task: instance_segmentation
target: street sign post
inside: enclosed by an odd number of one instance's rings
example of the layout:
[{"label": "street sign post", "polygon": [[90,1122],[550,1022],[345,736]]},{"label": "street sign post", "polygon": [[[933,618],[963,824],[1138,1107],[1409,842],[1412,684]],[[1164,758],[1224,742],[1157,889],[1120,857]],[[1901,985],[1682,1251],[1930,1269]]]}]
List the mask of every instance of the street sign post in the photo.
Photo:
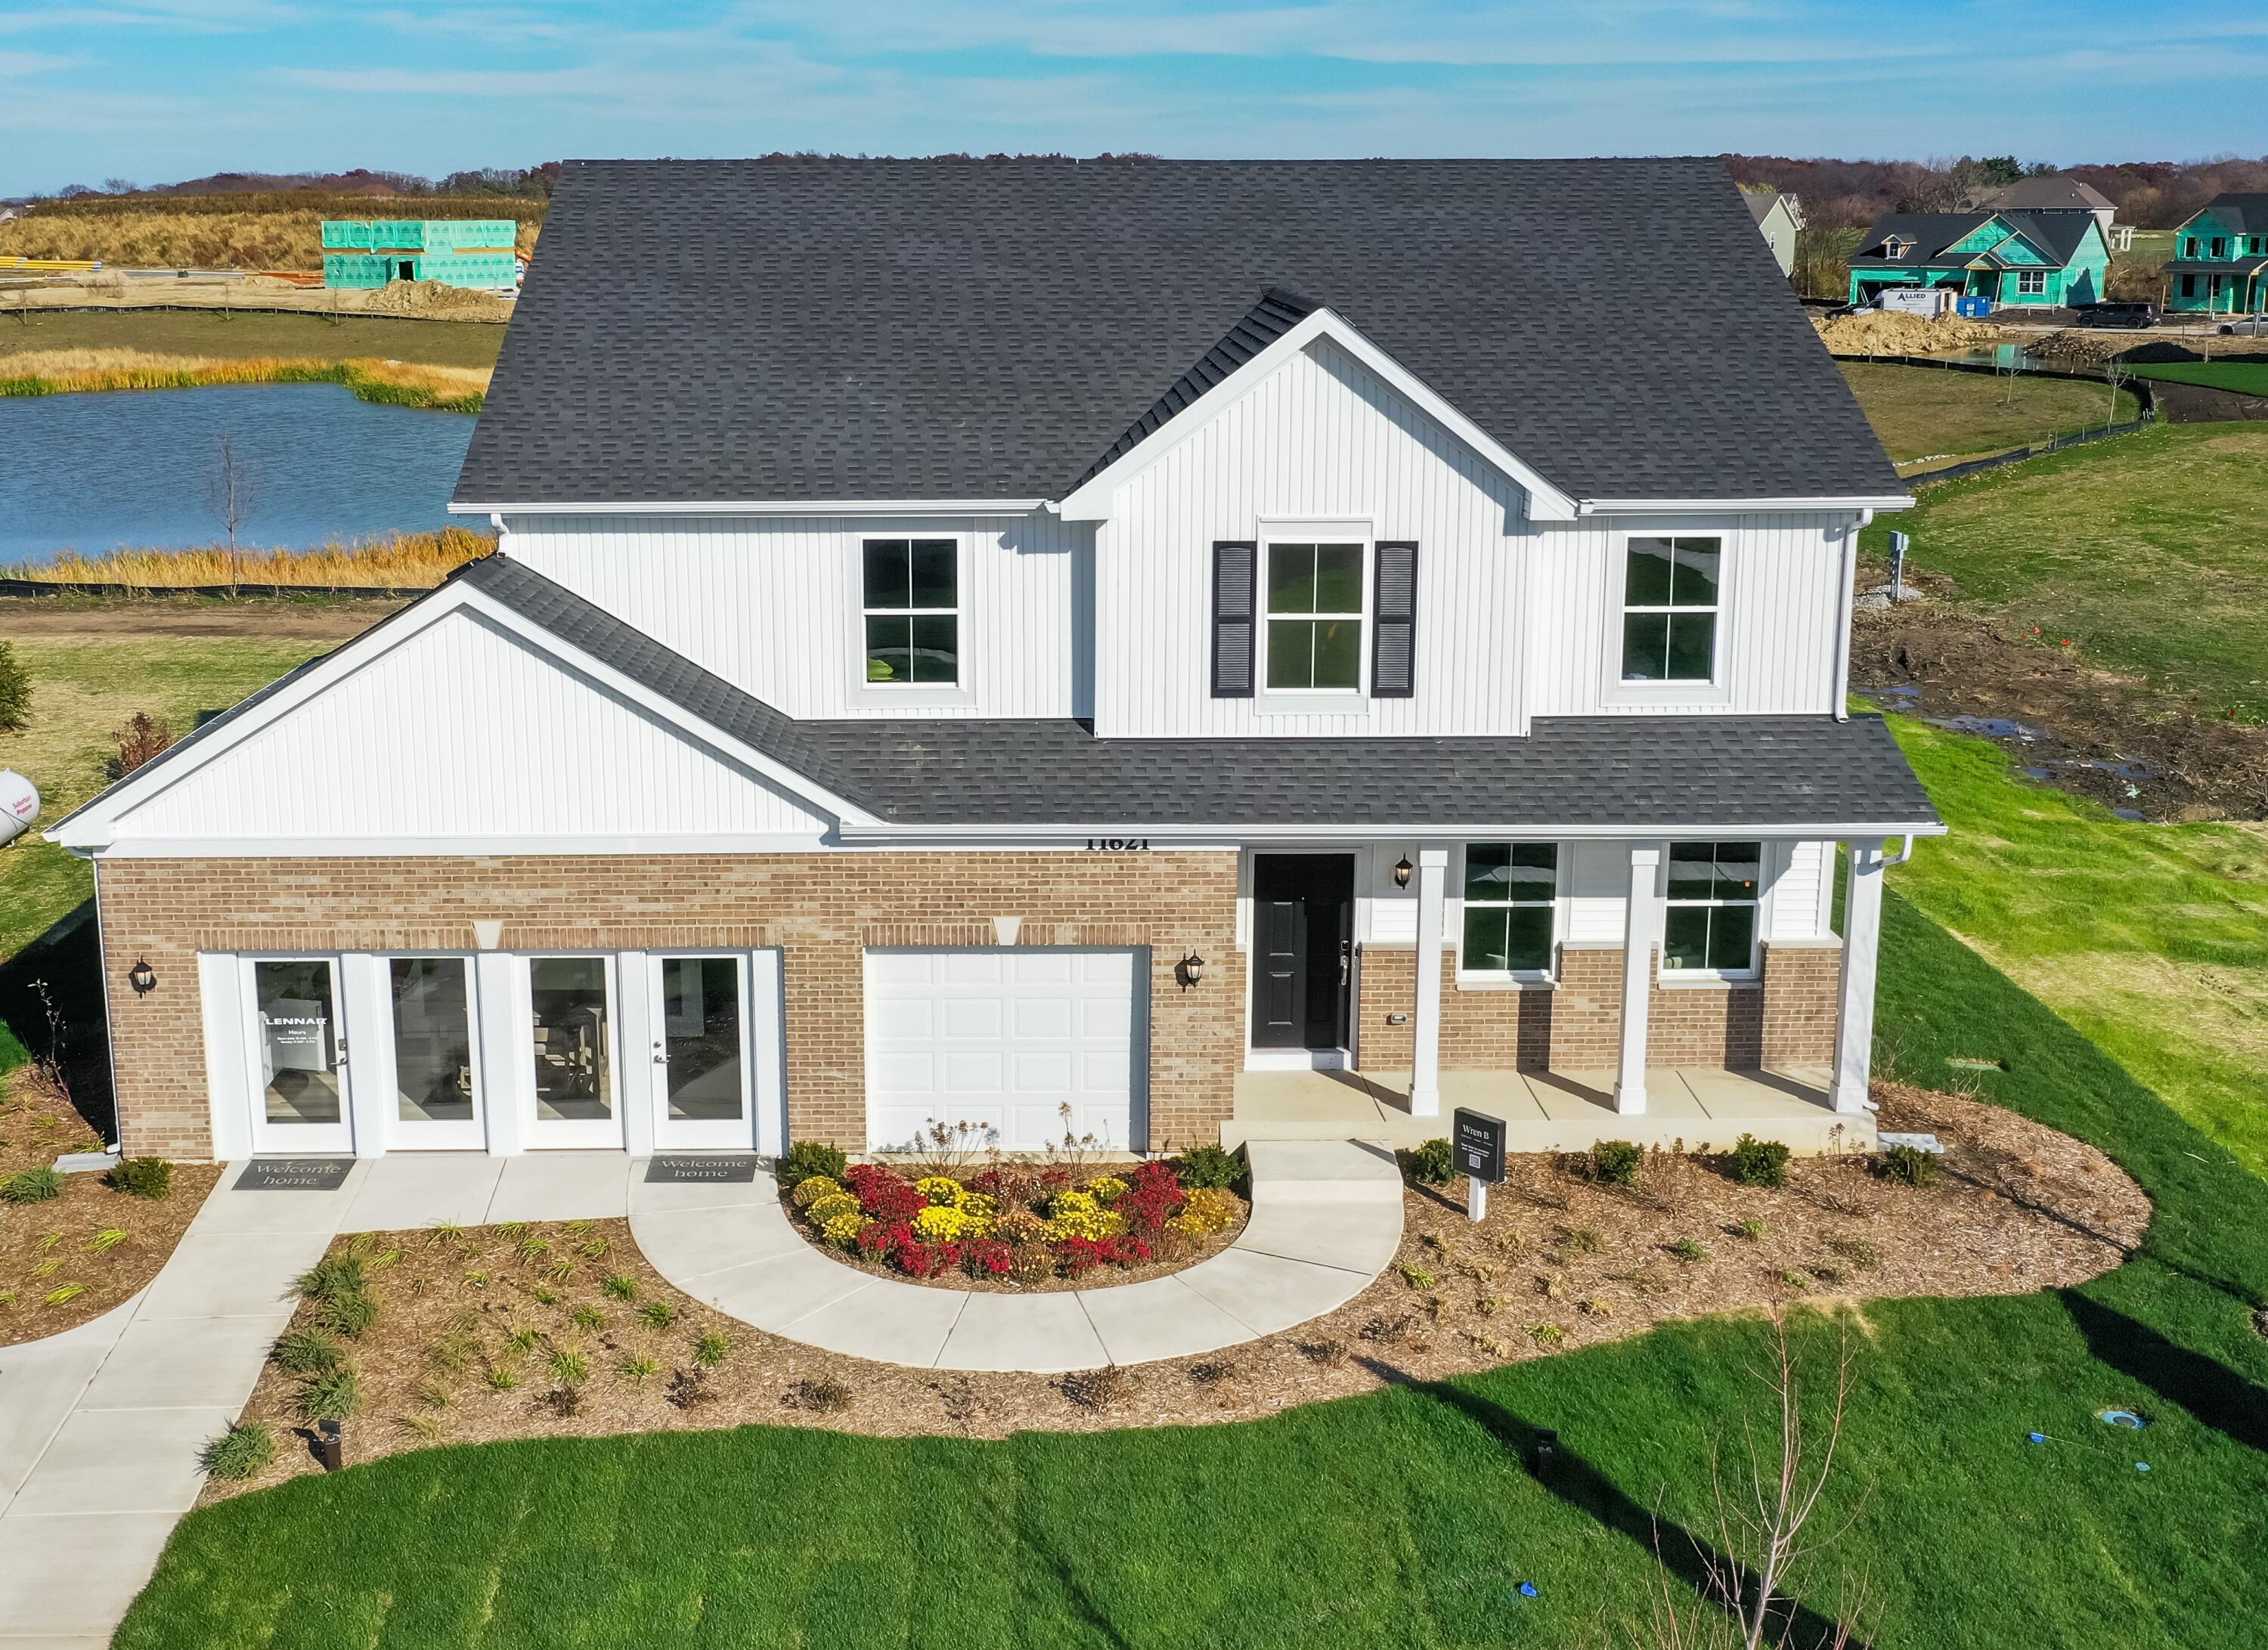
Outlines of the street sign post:
[{"label": "street sign post", "polygon": [[1460,1107],[1453,1117],[1453,1147],[1455,1162],[1469,1176],[1468,1217],[1477,1223],[1485,1217],[1487,1185],[1502,1182],[1506,1176],[1506,1122],[1501,1117]]}]

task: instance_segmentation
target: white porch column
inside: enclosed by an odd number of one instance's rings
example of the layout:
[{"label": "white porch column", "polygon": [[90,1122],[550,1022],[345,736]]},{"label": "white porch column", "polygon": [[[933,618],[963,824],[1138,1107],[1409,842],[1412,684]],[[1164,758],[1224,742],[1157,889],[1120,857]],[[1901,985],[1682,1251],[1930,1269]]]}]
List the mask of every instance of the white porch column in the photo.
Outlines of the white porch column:
[{"label": "white porch column", "polygon": [[1440,1030],[1445,913],[1445,885],[1448,852],[1446,845],[1421,845],[1418,851],[1418,890],[1415,1016],[1413,1028],[1413,1065],[1409,1109],[1413,1116],[1434,1116],[1440,1114]]},{"label": "white porch column", "polygon": [[1621,1006],[1619,1055],[1614,1100],[1617,1113],[1638,1116],[1646,1111],[1646,1060],[1653,947],[1660,927],[1656,882],[1663,851],[1658,843],[1631,844],[1625,917],[1624,978]]},{"label": "white porch column", "polygon": [[1883,839],[1862,839],[1847,843],[1846,894],[1838,990],[1837,1024],[1832,1096],[1833,1109],[1843,1114],[1864,1110],[1868,1092],[1885,857]]}]

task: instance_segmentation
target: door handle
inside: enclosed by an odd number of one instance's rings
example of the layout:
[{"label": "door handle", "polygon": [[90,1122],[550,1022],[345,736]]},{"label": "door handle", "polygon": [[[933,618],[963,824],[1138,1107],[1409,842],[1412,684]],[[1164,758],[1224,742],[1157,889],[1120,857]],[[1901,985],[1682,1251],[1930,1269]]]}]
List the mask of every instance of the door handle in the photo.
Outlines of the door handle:
[{"label": "door handle", "polygon": [[1342,984],[1346,983],[1350,976],[1351,961],[1351,941],[1342,941],[1339,954],[1339,980]]},{"label": "door handle", "polygon": [[667,1056],[663,1044],[657,1041],[653,1045],[652,1059],[655,1064],[666,1065],[667,1062]]}]

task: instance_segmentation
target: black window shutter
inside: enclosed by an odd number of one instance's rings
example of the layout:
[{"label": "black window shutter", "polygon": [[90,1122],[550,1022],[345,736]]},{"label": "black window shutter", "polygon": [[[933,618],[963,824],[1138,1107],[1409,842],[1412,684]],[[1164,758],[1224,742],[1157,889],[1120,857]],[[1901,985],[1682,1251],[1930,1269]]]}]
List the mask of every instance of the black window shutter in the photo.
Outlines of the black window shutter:
[{"label": "black window shutter", "polygon": [[1213,546],[1213,628],[1211,661],[1211,696],[1218,698],[1249,698],[1254,693],[1256,543],[1253,541],[1217,541]]},{"label": "black window shutter", "polygon": [[1372,697],[1409,698],[1414,695],[1414,645],[1418,545],[1415,541],[1381,541],[1376,545]]}]

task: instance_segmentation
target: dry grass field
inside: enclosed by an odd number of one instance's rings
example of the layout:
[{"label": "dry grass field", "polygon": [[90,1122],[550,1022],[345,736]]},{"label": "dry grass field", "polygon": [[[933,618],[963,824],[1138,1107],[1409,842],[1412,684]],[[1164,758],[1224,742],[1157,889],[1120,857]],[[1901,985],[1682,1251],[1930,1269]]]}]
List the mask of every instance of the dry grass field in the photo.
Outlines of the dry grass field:
[{"label": "dry grass field", "polygon": [[366,542],[336,543],[306,550],[243,550],[232,555],[222,546],[180,549],[118,549],[92,558],[68,553],[47,561],[0,571],[6,577],[59,584],[120,584],[143,588],[225,587],[235,584],[300,586],[312,590],[364,588],[407,589],[436,586],[455,569],[496,549],[495,537],[459,527],[446,527],[435,533],[405,534]]},{"label": "dry grass field", "polygon": [[523,258],[533,251],[547,203],[537,200],[502,197],[372,198],[295,193],[188,196],[140,195],[42,203],[23,217],[0,225],[0,256],[99,261],[131,267],[314,269],[321,268],[320,225],[326,218],[512,218],[518,222],[516,249]]}]

